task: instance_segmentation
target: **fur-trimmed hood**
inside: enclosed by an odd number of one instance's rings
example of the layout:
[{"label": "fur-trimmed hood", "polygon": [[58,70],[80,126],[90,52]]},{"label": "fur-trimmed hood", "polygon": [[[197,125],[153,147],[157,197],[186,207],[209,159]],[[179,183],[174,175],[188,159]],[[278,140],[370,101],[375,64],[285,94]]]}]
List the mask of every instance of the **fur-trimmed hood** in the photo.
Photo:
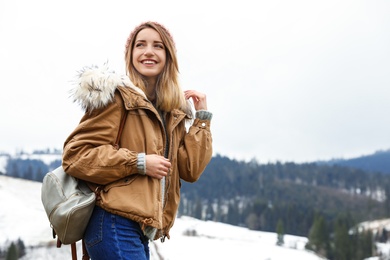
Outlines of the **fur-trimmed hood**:
[{"label": "fur-trimmed hood", "polygon": [[145,93],[131,82],[128,76],[124,75],[120,75],[109,69],[108,64],[106,63],[101,67],[95,65],[83,67],[78,73],[75,83],[76,86],[70,91],[70,96],[74,102],[79,104],[85,111],[91,111],[95,109],[103,108],[113,100],[115,91],[118,86],[129,87],[134,89],[146,98]]}]

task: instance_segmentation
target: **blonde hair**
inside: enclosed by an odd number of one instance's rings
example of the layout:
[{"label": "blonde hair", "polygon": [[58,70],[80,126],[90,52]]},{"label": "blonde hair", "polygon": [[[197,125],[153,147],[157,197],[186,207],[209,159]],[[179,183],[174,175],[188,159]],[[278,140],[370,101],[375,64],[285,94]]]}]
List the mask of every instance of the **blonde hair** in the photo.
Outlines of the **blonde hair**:
[{"label": "blonde hair", "polygon": [[137,34],[142,30],[146,28],[151,28],[158,32],[165,47],[166,53],[166,62],[163,70],[158,77],[156,85],[156,104],[157,108],[163,111],[169,112],[175,109],[180,109],[189,114],[189,104],[186,100],[179,84],[179,71],[175,44],[171,35],[167,29],[159,23],[149,21],[141,24],[134,29],[129,36],[126,43],[125,54],[126,70],[129,77],[134,84],[146,93],[146,82],[143,76],[135,68],[132,62],[132,52]]}]

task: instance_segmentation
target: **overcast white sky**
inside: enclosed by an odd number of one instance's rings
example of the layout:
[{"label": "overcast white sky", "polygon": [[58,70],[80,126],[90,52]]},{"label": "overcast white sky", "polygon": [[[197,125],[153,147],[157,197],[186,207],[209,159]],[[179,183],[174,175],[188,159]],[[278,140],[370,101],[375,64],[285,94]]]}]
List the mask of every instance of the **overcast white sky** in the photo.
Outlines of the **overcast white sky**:
[{"label": "overcast white sky", "polygon": [[0,131],[0,151],[13,151],[20,149],[62,148],[63,141],[75,127],[82,115],[81,109],[68,98],[72,86],[71,81],[82,66],[103,63],[107,60],[118,73],[124,73],[124,45],[129,32],[139,23],[149,20],[161,22],[170,30],[176,41],[183,89],[196,89],[207,94],[209,108],[214,114],[212,125],[215,153],[241,160],[255,158],[260,162],[277,161],[307,162],[320,159],[347,158],[390,148],[390,0],[330,0],[326,1],[306,0],[255,1],[203,0],[189,2],[176,0],[160,1],[100,1],[0,0],[0,72],[2,93],[0,97],[1,126]]}]

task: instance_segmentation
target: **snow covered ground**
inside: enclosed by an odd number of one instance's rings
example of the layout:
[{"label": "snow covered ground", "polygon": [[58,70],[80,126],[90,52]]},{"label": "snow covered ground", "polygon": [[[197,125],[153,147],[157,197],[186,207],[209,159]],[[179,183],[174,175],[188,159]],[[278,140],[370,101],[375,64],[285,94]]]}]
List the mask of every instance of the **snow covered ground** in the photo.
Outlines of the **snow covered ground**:
[{"label": "snow covered ground", "polygon": [[[252,231],[245,228],[209,221],[203,221],[188,217],[182,217],[177,219],[171,233],[171,239],[162,244],[157,241],[158,250],[164,257],[164,259],[174,260],[183,259],[189,260],[206,259],[299,259],[301,260],[322,259],[312,253],[303,249],[308,239],[303,237],[291,236],[285,236],[285,247],[276,246],[277,236],[275,233]],[[184,234],[196,234],[193,236],[187,236]]]},{"label": "snow covered ground", "polygon": [[[240,227],[209,221],[203,221],[188,217],[179,217],[171,231],[171,239],[162,243],[158,241],[150,243],[151,255],[151,260],[214,259],[280,260],[291,259],[310,260],[323,259],[303,248],[308,238],[288,235],[284,236],[285,246],[276,246],[277,237],[275,233],[255,231]],[[51,235],[51,229],[42,205],[40,195],[41,183],[8,177],[0,175],[0,248],[4,249],[11,241],[15,241],[20,238],[25,242],[28,254],[21,260],[47,260],[70,259],[70,246],[64,245],[59,249],[55,247],[55,241]],[[78,242],[78,251],[81,260],[81,244]]]}]

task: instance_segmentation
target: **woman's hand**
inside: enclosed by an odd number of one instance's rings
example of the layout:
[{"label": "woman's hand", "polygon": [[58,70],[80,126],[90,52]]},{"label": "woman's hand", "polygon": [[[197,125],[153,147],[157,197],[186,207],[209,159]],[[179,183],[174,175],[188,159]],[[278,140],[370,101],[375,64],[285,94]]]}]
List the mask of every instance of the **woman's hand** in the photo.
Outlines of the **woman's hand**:
[{"label": "woman's hand", "polygon": [[192,98],[194,105],[196,111],[201,110],[207,110],[207,104],[206,95],[200,92],[193,90],[185,90],[184,93],[186,99]]},{"label": "woman's hand", "polygon": [[162,156],[155,154],[145,155],[146,165],[146,175],[147,175],[154,178],[161,179],[167,175],[171,167],[171,162],[170,164],[169,160]]}]

